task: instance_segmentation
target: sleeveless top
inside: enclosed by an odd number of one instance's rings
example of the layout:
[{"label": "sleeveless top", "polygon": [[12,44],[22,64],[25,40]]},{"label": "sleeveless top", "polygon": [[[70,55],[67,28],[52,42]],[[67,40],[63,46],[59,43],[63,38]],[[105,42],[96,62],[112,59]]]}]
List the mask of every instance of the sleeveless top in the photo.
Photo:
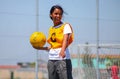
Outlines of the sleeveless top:
[{"label": "sleeveless top", "polygon": [[[63,38],[64,32],[63,34],[64,28],[64,26],[67,24],[65,23],[63,24],[58,28],[54,28],[53,26],[51,27],[50,28],[47,42],[51,45],[51,48],[58,48],[62,47]],[[69,46],[72,42],[73,40],[73,32],[68,41]],[[70,25],[71,31],[72,29]]]},{"label": "sleeveless top", "polygon": [[[64,23],[60,25],[56,28],[52,26],[50,27],[47,41],[51,46],[51,48],[49,52],[49,59],[52,60],[61,60],[62,59],[59,55],[59,53],[60,53],[63,41],[63,38],[64,34],[70,34],[68,41],[68,47],[73,41],[73,31],[71,26],[69,25],[71,24],[65,23]],[[65,53],[66,53],[66,57],[64,59],[69,59],[70,57],[70,56],[68,48],[66,48]],[[66,26],[67,29],[65,29]]]}]

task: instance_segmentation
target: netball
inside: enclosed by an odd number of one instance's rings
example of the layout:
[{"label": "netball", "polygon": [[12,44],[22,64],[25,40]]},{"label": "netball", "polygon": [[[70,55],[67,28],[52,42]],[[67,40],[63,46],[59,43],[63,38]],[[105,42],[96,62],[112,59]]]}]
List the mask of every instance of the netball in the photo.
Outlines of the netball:
[{"label": "netball", "polygon": [[30,37],[30,41],[31,45],[35,48],[43,47],[45,45],[46,41],[46,37],[44,33],[42,32],[33,32]]}]

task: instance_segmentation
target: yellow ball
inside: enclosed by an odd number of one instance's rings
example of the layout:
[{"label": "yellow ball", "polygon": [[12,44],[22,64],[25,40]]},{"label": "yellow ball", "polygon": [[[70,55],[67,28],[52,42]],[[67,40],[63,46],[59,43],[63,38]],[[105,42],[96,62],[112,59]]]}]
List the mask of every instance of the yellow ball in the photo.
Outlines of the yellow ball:
[{"label": "yellow ball", "polygon": [[33,32],[30,37],[30,41],[31,45],[35,48],[43,47],[45,45],[46,41],[46,37],[44,33],[42,32]]}]

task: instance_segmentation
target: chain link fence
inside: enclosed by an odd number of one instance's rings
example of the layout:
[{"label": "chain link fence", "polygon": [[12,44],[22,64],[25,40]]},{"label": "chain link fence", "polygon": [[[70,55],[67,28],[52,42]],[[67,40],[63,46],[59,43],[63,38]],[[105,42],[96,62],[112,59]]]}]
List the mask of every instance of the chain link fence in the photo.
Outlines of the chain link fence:
[{"label": "chain link fence", "polygon": [[[118,44],[100,44],[98,49],[99,51],[100,52],[97,52],[97,48],[95,44],[81,44],[73,46],[71,48],[73,69],[73,75],[74,79],[97,79],[97,66],[99,66],[98,68],[100,69],[98,70],[99,72],[100,79],[110,79],[111,77],[111,71],[110,73],[109,69],[113,64],[115,61],[118,65],[119,67],[120,65],[120,45]],[[97,64],[97,53],[100,53],[99,54],[99,61]],[[72,51],[75,50],[77,51]]]},{"label": "chain link fence", "polygon": [[[99,67],[99,71],[100,79],[110,79],[111,77],[111,73],[108,69],[112,66],[114,62],[118,62],[117,63],[120,68],[120,45],[118,44],[100,44],[98,49],[99,51],[99,61],[97,66],[97,50],[96,52],[97,49],[95,44],[80,44],[78,45],[72,45],[70,48],[71,57],[73,70],[73,79],[97,79],[97,67],[98,65]],[[38,79],[48,79],[47,65],[47,61],[43,61],[46,59],[41,60],[41,59],[39,61],[39,68],[38,73],[35,72],[35,67],[33,68],[28,68],[30,67],[25,68],[11,69],[0,69],[0,79],[13,79],[14,76],[14,79],[34,79],[36,78],[36,74],[39,74],[38,75]],[[43,58],[40,55],[44,53],[40,53],[39,56],[39,58]],[[47,55],[46,53],[45,55]]]}]

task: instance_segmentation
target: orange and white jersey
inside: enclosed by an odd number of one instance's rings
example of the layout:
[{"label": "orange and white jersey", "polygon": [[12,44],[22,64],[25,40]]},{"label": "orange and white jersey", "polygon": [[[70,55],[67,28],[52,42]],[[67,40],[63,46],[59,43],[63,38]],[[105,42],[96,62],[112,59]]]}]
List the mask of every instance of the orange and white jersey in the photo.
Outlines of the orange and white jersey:
[{"label": "orange and white jersey", "polygon": [[[56,28],[54,27],[50,27],[49,34],[47,42],[51,45],[51,48],[49,52],[49,59],[54,60],[61,60],[61,57],[59,55],[62,45],[63,39],[64,34],[70,34],[69,37],[68,42],[68,46],[72,43],[73,39],[73,31],[71,26],[69,25],[71,24],[65,23],[60,25]],[[70,57],[68,48],[66,48],[65,53],[66,53],[66,57],[63,59],[69,59]]]}]

